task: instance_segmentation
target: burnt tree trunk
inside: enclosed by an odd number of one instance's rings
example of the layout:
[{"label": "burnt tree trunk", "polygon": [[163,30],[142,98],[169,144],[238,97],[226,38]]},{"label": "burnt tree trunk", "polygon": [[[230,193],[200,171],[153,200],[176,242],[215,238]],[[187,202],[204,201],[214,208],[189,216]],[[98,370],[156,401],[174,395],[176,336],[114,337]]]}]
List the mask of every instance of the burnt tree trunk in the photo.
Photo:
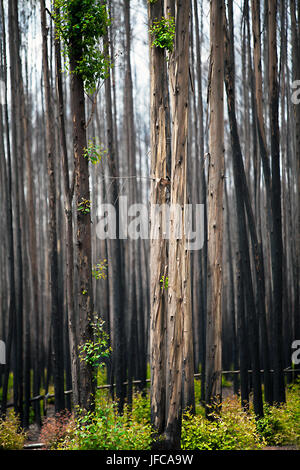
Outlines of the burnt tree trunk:
[{"label": "burnt tree trunk", "polygon": [[53,130],[54,115],[53,113],[50,83],[50,76],[48,60],[47,32],[45,0],[40,0],[41,14],[41,24],[43,40],[43,72],[45,95],[46,138],[47,164],[48,169],[49,199],[49,252],[50,274],[51,308],[51,313],[53,356],[53,371],[55,394],[55,408],[58,413],[65,408],[64,389],[63,345],[63,307],[59,305],[58,288],[58,262],[57,239],[57,221],[56,223],[57,211],[56,182],[55,167],[55,138]]}]

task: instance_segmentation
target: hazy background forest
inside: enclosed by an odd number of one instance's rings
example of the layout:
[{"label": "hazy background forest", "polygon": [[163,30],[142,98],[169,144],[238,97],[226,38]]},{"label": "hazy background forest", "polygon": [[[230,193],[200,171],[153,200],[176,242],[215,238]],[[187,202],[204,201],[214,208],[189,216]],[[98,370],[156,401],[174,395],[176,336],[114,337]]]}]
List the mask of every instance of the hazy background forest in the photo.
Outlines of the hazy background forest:
[{"label": "hazy background forest", "polygon": [[[75,70],[78,37],[68,33],[63,11],[71,15],[63,0],[0,0],[1,13],[0,58],[0,216],[1,220],[0,273],[0,339],[5,343],[6,361],[0,365],[1,408],[3,417],[13,407],[25,429],[32,423],[41,424],[53,396],[55,413],[75,406],[94,411],[96,386],[116,400],[119,415],[127,405],[131,409],[136,390],[151,398],[151,423],[159,435],[166,433],[169,448],[177,448],[182,411],[222,401],[222,388],[229,383],[230,394],[237,394],[245,411],[252,402],[256,416],[263,418],[264,404],[283,404],[286,400],[285,386],[297,380],[297,362],[291,360],[300,340],[300,239],[300,116],[299,112],[300,49],[300,0],[249,0],[210,2],[206,0],[164,1],[128,0],[88,1],[81,9],[104,5],[104,10],[96,10],[105,27],[90,34],[101,55],[102,66],[92,87]],[[103,204],[112,204],[117,210],[121,196],[127,196],[129,203],[148,205],[172,201],[204,204],[204,244],[201,250],[173,252],[172,243],[155,245],[149,239],[125,240],[100,239],[96,232]],[[171,22],[164,31],[171,36],[172,45],[155,46],[155,22],[164,15],[175,19],[173,36]],[[183,145],[183,172],[177,175],[176,150]],[[84,344],[92,347],[92,361],[82,360]],[[166,193],[159,192],[153,182],[165,183]],[[180,356],[171,355],[177,344]]]}]

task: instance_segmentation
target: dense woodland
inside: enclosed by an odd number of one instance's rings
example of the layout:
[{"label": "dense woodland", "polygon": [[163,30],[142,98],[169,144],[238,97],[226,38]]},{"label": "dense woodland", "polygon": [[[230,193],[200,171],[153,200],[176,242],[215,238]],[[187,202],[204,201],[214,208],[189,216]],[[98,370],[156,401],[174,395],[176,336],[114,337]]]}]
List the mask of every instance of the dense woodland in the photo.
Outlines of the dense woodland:
[{"label": "dense woodland", "polygon": [[[96,412],[98,390],[108,390],[107,399],[115,402],[119,416],[133,408],[136,390],[150,403],[153,446],[180,449],[182,416],[188,409],[192,417],[200,405],[209,419],[221,408],[224,379],[229,380],[245,414],[252,407],[256,419],[263,419],[265,407],[285,404],[287,386],[298,379],[297,363],[291,362],[300,335],[300,0],[0,0],[0,214],[1,224],[0,269],[0,339],[5,343],[6,362],[0,365],[1,414],[3,418],[13,407],[24,429],[43,422],[47,399],[54,395],[55,412]],[[119,217],[115,218],[117,237],[99,237],[99,222],[109,204],[118,213],[126,195],[128,205],[178,204],[182,211],[171,213],[169,239],[164,236],[165,213],[149,217],[150,232],[156,237],[122,237]],[[203,204],[203,248],[188,251],[185,236],[178,238],[176,230],[186,216],[186,204]]]}]

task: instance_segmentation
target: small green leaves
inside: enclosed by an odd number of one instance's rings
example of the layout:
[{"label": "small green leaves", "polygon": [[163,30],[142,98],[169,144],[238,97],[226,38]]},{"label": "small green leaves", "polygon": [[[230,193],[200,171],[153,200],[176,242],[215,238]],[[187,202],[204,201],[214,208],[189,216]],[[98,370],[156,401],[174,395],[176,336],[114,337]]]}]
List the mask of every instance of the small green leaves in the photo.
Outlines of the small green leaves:
[{"label": "small green leaves", "polygon": [[97,280],[102,279],[106,279],[107,275],[106,270],[107,272],[107,261],[108,260],[104,259],[101,261],[93,267],[92,273],[93,277]]},{"label": "small green leaves", "polygon": [[82,200],[78,203],[77,207],[77,211],[83,213],[83,214],[87,214],[90,213],[91,205],[91,201],[83,198],[80,199]]},{"label": "small green leaves", "polygon": [[94,165],[100,162],[101,162],[102,158],[106,156],[107,152],[107,151],[102,144],[96,144],[93,140],[89,140],[87,148],[84,149],[84,158],[86,158]]},{"label": "small green leaves", "polygon": [[160,280],[161,285],[162,283],[161,288],[162,289],[163,289],[167,290],[168,288],[168,276],[164,276],[164,274]]},{"label": "small green leaves", "polygon": [[175,22],[174,18],[170,16],[169,18],[163,17],[159,20],[154,21],[151,29],[150,27],[150,32],[154,37],[152,45],[159,48],[165,49],[169,52],[173,52],[175,33]]},{"label": "small green leaves", "polygon": [[81,361],[84,361],[88,364],[92,366],[102,366],[101,360],[110,356],[111,350],[108,344],[109,342],[109,338],[107,334],[104,330],[104,321],[97,315],[95,315],[91,325],[93,331],[94,341],[89,340],[79,347],[79,357]]}]

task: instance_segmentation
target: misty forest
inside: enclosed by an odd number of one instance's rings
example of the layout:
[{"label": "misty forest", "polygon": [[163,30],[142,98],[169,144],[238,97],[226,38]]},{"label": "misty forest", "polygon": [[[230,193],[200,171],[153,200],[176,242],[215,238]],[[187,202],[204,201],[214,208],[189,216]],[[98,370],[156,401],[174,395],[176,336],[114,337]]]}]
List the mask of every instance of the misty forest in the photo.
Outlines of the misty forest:
[{"label": "misty forest", "polygon": [[87,450],[296,450],[300,448],[300,0],[0,0],[0,449]]}]

